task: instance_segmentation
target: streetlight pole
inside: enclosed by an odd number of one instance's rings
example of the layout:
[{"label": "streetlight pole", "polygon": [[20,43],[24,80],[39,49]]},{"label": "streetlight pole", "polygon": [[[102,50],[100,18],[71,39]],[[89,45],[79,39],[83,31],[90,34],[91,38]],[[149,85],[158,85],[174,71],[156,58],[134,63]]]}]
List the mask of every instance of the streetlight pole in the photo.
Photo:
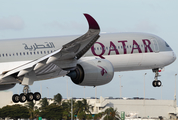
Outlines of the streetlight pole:
[{"label": "streetlight pole", "polygon": [[144,76],[144,101],[145,99],[145,75],[148,73],[145,73]]},{"label": "streetlight pole", "polygon": [[85,98],[85,85],[84,87],[84,100]]},{"label": "streetlight pole", "polygon": [[175,114],[177,114],[177,109],[176,111],[177,107],[176,102],[177,104],[176,97],[176,78],[177,74],[175,74],[175,91],[174,100],[175,104],[174,102],[175,106]]},{"label": "streetlight pole", "polygon": [[48,92],[48,96],[47,96],[49,99],[49,89],[50,88],[46,87]]},{"label": "streetlight pole", "polygon": [[121,81],[121,77],[124,75],[119,75],[120,81],[120,99],[122,96],[122,90]]},{"label": "streetlight pole", "polygon": [[71,120],[73,120],[73,98],[71,96]]},{"label": "streetlight pole", "polygon": [[161,101],[162,99],[162,89],[163,85],[161,85]]},{"label": "streetlight pole", "polygon": [[176,101],[176,78],[177,74],[175,74],[175,96],[174,97]]},{"label": "streetlight pole", "polygon": [[148,73],[145,73],[144,76],[144,116],[146,116],[146,112],[145,103],[145,75]]}]

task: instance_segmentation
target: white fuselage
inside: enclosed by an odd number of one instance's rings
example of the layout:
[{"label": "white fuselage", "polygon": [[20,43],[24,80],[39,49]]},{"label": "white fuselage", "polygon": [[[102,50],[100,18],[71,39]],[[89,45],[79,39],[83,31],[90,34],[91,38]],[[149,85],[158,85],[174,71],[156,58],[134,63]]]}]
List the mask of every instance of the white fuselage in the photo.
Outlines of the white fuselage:
[{"label": "white fuselage", "polygon": [[[140,70],[147,69],[162,68],[170,64],[175,61],[176,57],[172,50],[164,40],[156,36],[151,34],[139,33],[118,33],[116,34],[101,34],[99,39],[88,51],[83,57],[96,57],[109,60],[114,66],[114,71],[119,71]],[[4,40],[0,41],[0,75],[6,72],[22,65],[46,55],[58,49],[61,49],[63,45],[78,37],[76,36],[69,36],[67,37],[58,37],[36,38],[30,39],[8,40]],[[38,80],[53,78],[46,75],[46,78],[44,73],[43,76],[38,76]],[[60,76],[65,75],[67,72],[61,72]]]}]

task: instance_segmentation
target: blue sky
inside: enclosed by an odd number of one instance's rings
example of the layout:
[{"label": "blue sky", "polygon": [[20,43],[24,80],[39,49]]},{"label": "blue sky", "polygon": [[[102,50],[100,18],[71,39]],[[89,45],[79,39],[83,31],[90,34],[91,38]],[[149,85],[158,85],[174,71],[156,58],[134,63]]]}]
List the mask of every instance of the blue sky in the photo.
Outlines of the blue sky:
[{"label": "blue sky", "polygon": [[[167,0],[116,0],[109,1],[103,0],[92,0],[88,1],[80,0],[71,1],[67,0],[24,0],[17,0],[13,1],[9,0],[0,0],[0,39],[26,38],[33,37],[58,36],[69,35],[76,35],[84,34],[88,28],[87,22],[82,13],[87,13],[93,16],[99,24],[102,32],[112,33],[115,32],[143,32],[155,34],[167,41],[167,42],[172,48],[178,57],[178,49],[177,45],[178,41],[178,18],[177,13],[178,9],[177,7],[178,1],[174,0],[169,1]],[[108,84],[97,87],[97,97],[101,96],[108,97],[110,96],[115,97],[120,97],[120,87],[119,75],[123,75],[122,80],[122,97],[136,97],[134,96],[143,97],[144,95],[144,73],[148,73],[145,77],[146,83],[146,97],[151,98],[161,99],[161,89],[162,89],[162,99],[174,99],[175,74],[178,73],[178,64],[177,59],[174,63],[166,67],[164,72],[161,73],[160,79],[163,84],[163,88],[153,88],[151,83],[154,79],[154,73],[150,70],[138,71],[120,72],[116,72],[112,81]],[[40,86],[42,86],[42,97],[51,97],[60,92],[65,99],[67,96],[67,89],[66,84],[68,78],[68,96],[83,97],[85,92],[85,97],[95,97],[95,88],[91,87],[84,87],[73,84],[68,77],[63,77],[50,80],[35,82],[33,86],[30,87],[33,92],[40,91]],[[9,91],[16,93],[22,93],[23,86],[17,85]]]}]

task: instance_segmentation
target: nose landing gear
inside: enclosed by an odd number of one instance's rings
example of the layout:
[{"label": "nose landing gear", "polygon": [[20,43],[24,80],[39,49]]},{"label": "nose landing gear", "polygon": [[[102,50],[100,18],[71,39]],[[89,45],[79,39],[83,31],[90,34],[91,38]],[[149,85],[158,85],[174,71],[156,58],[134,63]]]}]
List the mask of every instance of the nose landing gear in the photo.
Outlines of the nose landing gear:
[{"label": "nose landing gear", "polygon": [[41,98],[41,94],[39,92],[35,92],[34,95],[31,91],[30,93],[30,89],[28,85],[25,85],[23,89],[23,93],[19,94],[21,95],[15,94],[12,96],[12,100],[14,103],[18,103],[19,101],[23,103],[24,102],[27,100],[28,101],[34,101],[32,100],[39,101]]},{"label": "nose landing gear", "polygon": [[162,83],[159,79],[158,81],[158,77],[162,76],[160,75],[159,74],[159,69],[157,68],[152,70],[154,71],[152,72],[155,72],[155,79],[152,83],[153,87],[159,87],[163,84]]}]

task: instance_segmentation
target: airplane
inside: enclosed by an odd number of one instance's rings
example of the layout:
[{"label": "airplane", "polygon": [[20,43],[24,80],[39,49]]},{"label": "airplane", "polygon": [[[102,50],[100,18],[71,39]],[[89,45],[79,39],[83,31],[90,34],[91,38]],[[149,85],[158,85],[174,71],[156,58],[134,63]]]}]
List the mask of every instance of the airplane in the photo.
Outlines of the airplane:
[{"label": "airplane", "polygon": [[33,85],[35,81],[45,80],[63,76],[69,76],[73,82],[78,85],[85,86],[97,86],[106,84],[110,82],[114,76],[114,72],[125,71],[142,70],[151,69],[155,73],[155,77],[152,83],[153,87],[160,87],[162,83],[158,78],[160,76],[159,73],[164,67],[172,63],[176,60],[176,55],[168,44],[161,38],[155,35],[146,33],[110,33],[100,34],[100,28],[98,24],[94,18],[88,14],[83,14],[87,20],[89,25],[89,29],[84,35],[80,36],[75,35],[75,36],[47,37],[36,38],[16,39],[6,39],[0,41],[0,90],[4,90],[12,88],[18,83],[24,86],[23,91],[20,95],[16,94],[12,95],[12,100],[14,103],[37,100],[35,101],[41,100],[41,94],[38,92],[32,93],[30,90],[29,85]]}]

